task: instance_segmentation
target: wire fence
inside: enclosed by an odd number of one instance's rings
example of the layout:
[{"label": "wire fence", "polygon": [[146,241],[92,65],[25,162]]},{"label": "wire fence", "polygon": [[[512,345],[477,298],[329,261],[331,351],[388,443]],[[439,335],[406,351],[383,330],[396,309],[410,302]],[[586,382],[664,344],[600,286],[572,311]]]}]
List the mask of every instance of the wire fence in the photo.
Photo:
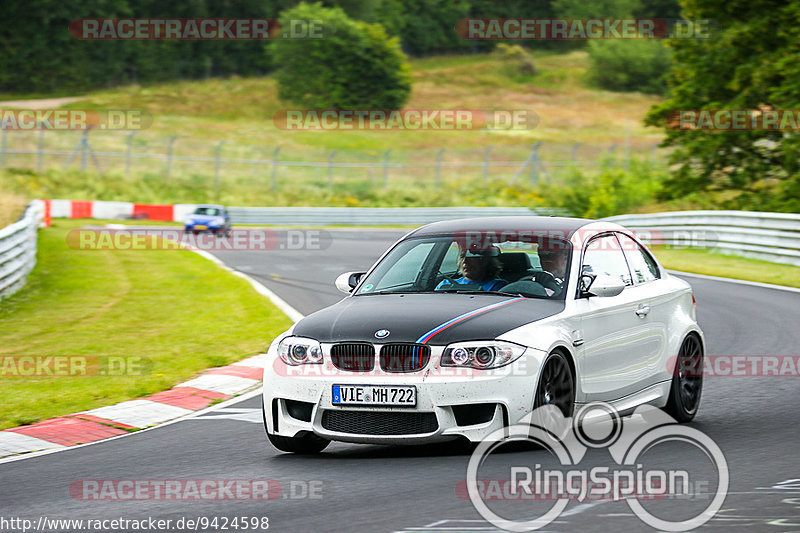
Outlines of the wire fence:
[{"label": "wire fence", "polygon": [[181,136],[158,136],[148,132],[92,131],[2,131],[0,135],[0,167],[27,168],[42,172],[48,169],[73,169],[125,176],[158,175],[167,183],[187,182],[192,185],[205,185],[218,190],[235,181],[257,181],[274,190],[303,183],[331,188],[343,184],[371,187],[403,186],[407,184],[436,186],[467,180],[502,181],[509,184],[524,183],[536,184],[543,180],[553,180],[574,169],[590,172],[605,168],[629,168],[632,160],[646,161],[657,166],[665,165],[664,154],[657,150],[657,143],[609,143],[604,145],[575,143],[498,144],[477,148],[431,147],[418,149],[328,150],[300,146],[267,146],[195,139]]}]

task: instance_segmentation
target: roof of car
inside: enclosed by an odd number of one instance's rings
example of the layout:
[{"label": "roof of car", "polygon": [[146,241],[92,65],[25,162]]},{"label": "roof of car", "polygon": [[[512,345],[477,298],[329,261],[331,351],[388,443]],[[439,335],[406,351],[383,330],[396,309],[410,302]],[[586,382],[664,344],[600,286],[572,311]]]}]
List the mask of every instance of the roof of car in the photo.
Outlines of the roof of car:
[{"label": "roof of car", "polygon": [[451,220],[432,223],[419,228],[408,235],[422,236],[459,233],[469,231],[490,232],[517,231],[544,232],[556,232],[563,236],[568,237],[578,229],[594,222],[596,220],[576,218],[543,216],[507,216],[503,217],[486,217]]},{"label": "roof of car", "polygon": [[215,208],[224,209],[224,206],[216,204],[199,204],[195,207],[200,208]]}]

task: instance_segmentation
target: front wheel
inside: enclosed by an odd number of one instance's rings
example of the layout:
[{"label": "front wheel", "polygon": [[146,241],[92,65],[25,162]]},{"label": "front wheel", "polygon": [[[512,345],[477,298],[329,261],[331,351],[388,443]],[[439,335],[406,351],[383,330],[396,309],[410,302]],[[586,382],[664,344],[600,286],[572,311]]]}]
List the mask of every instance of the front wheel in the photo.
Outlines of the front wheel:
[{"label": "front wheel", "polygon": [[534,408],[546,405],[554,405],[559,408],[565,418],[572,416],[575,396],[574,378],[566,357],[561,352],[554,352],[549,355],[542,368],[540,380],[536,391]]},{"label": "front wheel", "polygon": [[284,452],[300,454],[314,454],[318,453],[327,447],[331,442],[312,433],[308,433],[293,437],[286,437],[273,434],[270,433],[267,426],[266,417],[262,398],[262,417],[266,434],[269,440],[275,448]]},{"label": "front wheel", "polygon": [[702,391],[703,379],[703,361],[704,357],[702,343],[696,335],[690,335],[683,341],[678,355],[670,390],[667,404],[663,410],[678,422],[683,423],[691,421],[696,415],[699,405]]}]

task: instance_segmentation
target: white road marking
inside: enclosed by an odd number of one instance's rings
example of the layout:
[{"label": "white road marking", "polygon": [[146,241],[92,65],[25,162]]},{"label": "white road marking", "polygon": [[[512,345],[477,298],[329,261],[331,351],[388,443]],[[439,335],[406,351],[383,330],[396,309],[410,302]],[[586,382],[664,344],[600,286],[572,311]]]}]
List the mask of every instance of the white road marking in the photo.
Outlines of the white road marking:
[{"label": "white road marking", "polygon": [[236,409],[228,408],[215,411],[214,414],[194,418],[194,420],[234,420],[252,423],[261,424],[263,423],[262,416],[262,412],[260,408],[242,408]]}]

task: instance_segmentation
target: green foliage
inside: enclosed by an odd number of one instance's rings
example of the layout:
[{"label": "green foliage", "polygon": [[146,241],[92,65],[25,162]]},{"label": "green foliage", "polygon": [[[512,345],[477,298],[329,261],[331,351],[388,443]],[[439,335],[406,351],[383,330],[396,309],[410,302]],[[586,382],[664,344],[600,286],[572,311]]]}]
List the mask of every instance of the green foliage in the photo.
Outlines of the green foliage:
[{"label": "green foliage", "polygon": [[670,64],[670,52],[660,41],[650,40],[605,40],[603,41],[590,41],[588,50],[591,62],[589,73],[590,79],[601,88],[617,91],[636,91],[652,94],[664,94],[667,88],[666,77]]},{"label": "green foliage", "polygon": [[325,28],[336,28],[326,39],[279,40],[275,43],[273,53],[278,69],[276,73],[280,98],[309,108],[346,109],[360,108],[381,109],[400,109],[407,100],[411,92],[410,68],[396,38],[389,38],[381,25],[351,20],[341,8],[326,8],[319,4],[301,4],[281,14],[281,22],[293,19],[320,20]]},{"label": "green foliage", "polygon": [[653,202],[659,190],[663,176],[653,170],[649,165],[632,161],[631,170],[608,168],[598,175],[586,174],[577,169],[573,170],[566,178],[556,183],[543,184],[540,189],[545,205],[566,208],[574,215],[589,218],[600,218],[630,212]]},{"label": "green foliage", "polygon": [[503,43],[499,43],[495,49],[493,55],[501,65],[501,71],[507,76],[513,78],[528,77],[533,76],[536,72],[535,66],[533,60],[530,55],[524,48],[519,45],[510,45]]},{"label": "green foliage", "polygon": [[800,142],[797,131],[691,131],[671,129],[666,121],[669,113],[684,109],[798,109],[800,101],[800,26],[784,22],[800,18],[800,0],[737,0],[723,4],[715,0],[686,0],[682,14],[686,19],[712,19],[716,28],[710,39],[675,39],[669,43],[673,50],[674,66],[670,73],[671,96],[669,100],[653,108],[646,119],[647,124],[664,128],[667,135],[664,145],[675,147],[671,157],[677,169],[665,184],[662,199],[672,199],[693,195],[699,198],[717,198],[719,207],[739,207],[793,211],[800,210],[798,176],[800,172]]}]

